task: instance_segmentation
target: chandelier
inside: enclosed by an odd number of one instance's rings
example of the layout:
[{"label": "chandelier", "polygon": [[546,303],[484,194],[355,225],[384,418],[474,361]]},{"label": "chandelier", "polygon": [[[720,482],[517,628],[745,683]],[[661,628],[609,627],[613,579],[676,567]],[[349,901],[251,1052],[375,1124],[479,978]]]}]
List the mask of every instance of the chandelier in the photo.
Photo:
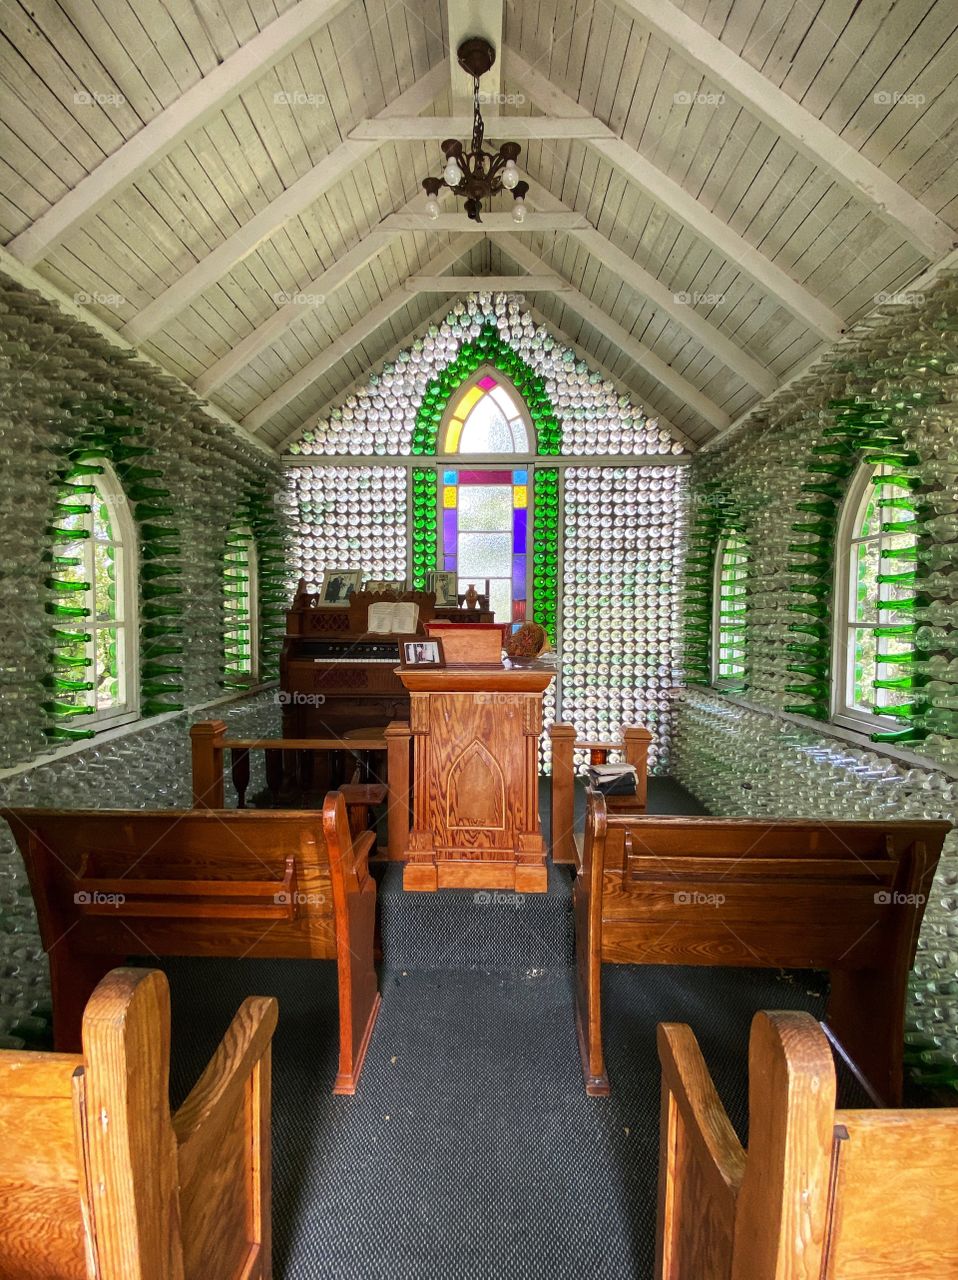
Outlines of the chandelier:
[{"label": "chandelier", "polygon": [[442,177],[428,177],[421,182],[426,194],[425,212],[432,219],[438,218],[440,211],[438,196],[444,186],[463,199],[466,213],[470,220],[481,222],[480,214],[483,200],[489,200],[504,189],[510,191],[514,196],[513,220],[522,224],[526,212],[524,199],[528,191],[528,183],[521,181],[516,162],[522,148],[515,142],[503,142],[496,153],[484,149],[484,123],[480,109],[479,78],[492,67],[495,61],[495,50],[484,38],[474,37],[462,42],[457,51],[459,65],[472,77],[474,88],[474,116],[471,148],[467,151],[462,143],[454,139],[447,139],[440,145],[446,161]]}]

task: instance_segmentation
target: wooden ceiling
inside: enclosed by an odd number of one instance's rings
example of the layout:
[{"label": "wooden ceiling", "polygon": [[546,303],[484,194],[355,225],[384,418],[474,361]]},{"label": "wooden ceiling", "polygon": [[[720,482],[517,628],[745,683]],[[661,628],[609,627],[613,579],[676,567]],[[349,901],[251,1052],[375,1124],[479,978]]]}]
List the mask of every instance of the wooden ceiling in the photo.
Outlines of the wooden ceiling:
[{"label": "wooden ceiling", "polygon": [[[877,304],[949,254],[958,239],[958,6],[947,0],[477,0],[33,0],[0,0],[0,268],[59,290],[199,392],[263,443],[278,449],[397,344],[422,329],[451,298],[442,277],[511,277],[545,321],[699,445],[726,429]],[[520,166],[531,182],[529,220],[517,230],[505,197],[479,229],[450,201],[437,224],[423,217],[420,179],[439,170],[441,137],[469,135],[471,123],[448,52],[481,24],[500,49],[494,80],[503,102],[487,111],[487,135],[522,143]]]}]

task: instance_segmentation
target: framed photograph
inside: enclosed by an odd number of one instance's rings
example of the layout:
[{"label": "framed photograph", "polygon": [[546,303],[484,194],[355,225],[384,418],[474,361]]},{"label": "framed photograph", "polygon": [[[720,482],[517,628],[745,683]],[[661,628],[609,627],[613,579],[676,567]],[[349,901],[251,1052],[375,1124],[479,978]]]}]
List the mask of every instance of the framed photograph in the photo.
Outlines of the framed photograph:
[{"label": "framed photograph", "polygon": [[433,580],[430,585],[430,589],[434,591],[436,598],[435,603],[437,607],[451,607],[458,608],[458,581],[456,572],[446,571],[436,571],[431,576]]},{"label": "framed photograph", "polygon": [[324,574],[318,601],[319,606],[343,606],[348,605],[350,597],[361,589],[362,570],[327,570]]},{"label": "framed photograph", "polygon": [[413,635],[407,635],[399,638],[400,663],[402,668],[419,668],[423,667],[442,668],[446,665],[442,641],[436,637]]},{"label": "framed photograph", "polygon": [[367,580],[364,585],[363,590],[372,593],[379,593],[390,592],[398,594],[403,594],[406,589],[405,580]]}]

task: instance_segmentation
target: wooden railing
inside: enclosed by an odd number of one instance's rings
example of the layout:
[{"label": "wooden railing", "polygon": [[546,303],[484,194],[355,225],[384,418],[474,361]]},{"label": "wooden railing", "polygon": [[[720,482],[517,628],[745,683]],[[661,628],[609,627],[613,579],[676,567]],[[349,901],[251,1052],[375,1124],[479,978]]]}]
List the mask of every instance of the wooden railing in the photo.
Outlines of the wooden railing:
[{"label": "wooden railing", "polygon": [[577,741],[574,725],[556,722],[549,730],[552,748],[551,818],[550,839],[553,864],[578,866],[580,858],[574,831],[574,789],[575,775],[574,754],[576,750],[589,750],[591,764],[606,763],[610,751],[621,751],[626,762],[634,766],[637,774],[637,791],[635,797],[629,797],[629,811],[636,813],[645,812],[647,802],[648,754],[653,735],[642,726],[623,726],[621,743]]},{"label": "wooden railing", "polygon": [[271,801],[275,803],[291,787],[306,791],[312,774],[315,752],[354,754],[376,751],[386,753],[387,783],[387,849],[390,860],[405,859],[409,836],[410,756],[411,737],[408,722],[394,721],[383,730],[371,729],[368,734],[344,739],[338,736],[303,739],[227,739],[225,721],[214,720],[196,723],[191,727],[193,803],[196,808],[225,809],[225,765],[228,751],[231,778],[236,790],[239,808],[245,808],[251,772],[250,753],[256,749],[264,752],[266,779]]}]

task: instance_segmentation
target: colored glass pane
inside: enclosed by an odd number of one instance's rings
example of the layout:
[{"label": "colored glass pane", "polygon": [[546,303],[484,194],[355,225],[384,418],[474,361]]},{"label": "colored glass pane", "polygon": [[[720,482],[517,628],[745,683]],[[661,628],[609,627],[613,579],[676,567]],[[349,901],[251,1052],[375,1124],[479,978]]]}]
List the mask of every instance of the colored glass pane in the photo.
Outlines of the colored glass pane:
[{"label": "colored glass pane", "polygon": [[446,484],[443,490],[443,504],[444,508],[455,508],[457,504],[457,489],[455,485]]}]

